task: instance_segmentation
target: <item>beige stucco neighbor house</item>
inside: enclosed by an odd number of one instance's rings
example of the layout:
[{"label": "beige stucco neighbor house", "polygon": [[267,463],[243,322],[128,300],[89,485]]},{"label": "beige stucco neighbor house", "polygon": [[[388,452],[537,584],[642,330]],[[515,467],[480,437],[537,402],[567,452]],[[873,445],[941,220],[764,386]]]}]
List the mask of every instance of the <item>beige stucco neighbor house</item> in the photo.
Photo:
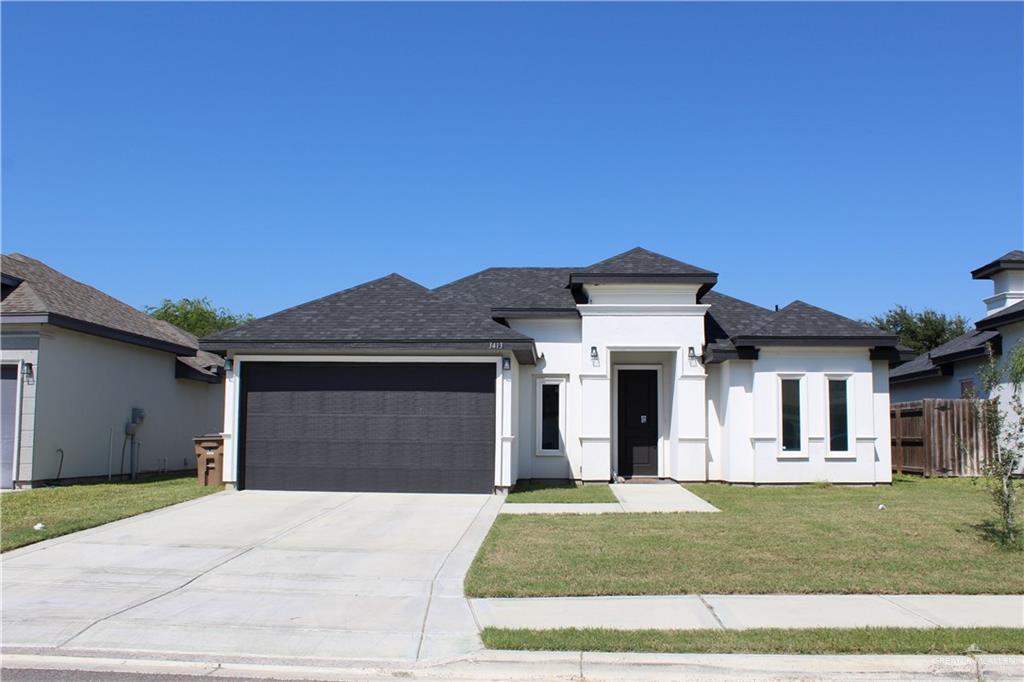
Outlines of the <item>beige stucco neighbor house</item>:
[{"label": "beige stucco neighbor house", "polygon": [[2,298],[0,302],[0,488],[26,487],[49,481],[113,476],[194,467],[191,437],[221,430],[223,408],[222,359],[198,349],[195,337],[69,277],[26,255],[2,255]]}]

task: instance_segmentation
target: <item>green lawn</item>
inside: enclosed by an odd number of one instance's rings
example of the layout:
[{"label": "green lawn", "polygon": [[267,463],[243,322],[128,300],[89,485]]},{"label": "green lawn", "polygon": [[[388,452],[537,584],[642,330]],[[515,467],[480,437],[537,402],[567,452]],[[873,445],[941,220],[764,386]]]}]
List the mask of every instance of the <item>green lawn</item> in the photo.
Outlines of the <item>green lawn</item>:
[{"label": "green lawn", "polygon": [[998,628],[943,628],[921,629],[898,628],[817,629],[693,630],[623,630],[587,629],[522,630],[486,628],[481,635],[487,648],[523,650],[688,653],[845,654],[914,654],[951,655],[979,651],[994,654],[1024,654],[1024,629]]},{"label": "green lawn", "polygon": [[[200,487],[194,476],[184,477],[145,479],[135,482],[57,486],[7,493],[0,496],[0,551],[5,551],[46,539],[81,530],[220,491],[221,487]],[[36,532],[32,527],[39,522],[45,524],[45,529]]]},{"label": "green lawn", "polygon": [[572,483],[539,483],[519,482],[506,497],[506,503],[614,503],[618,501],[608,485],[602,484],[577,486]]},{"label": "green lawn", "polygon": [[720,509],[721,513],[574,515],[499,515],[467,575],[466,590],[470,596],[512,597],[574,595],[729,593],[1024,593],[1024,552],[1002,549],[986,538],[985,529],[994,512],[986,489],[963,479],[917,479],[876,487],[811,486],[745,487],[711,483],[685,486]]}]

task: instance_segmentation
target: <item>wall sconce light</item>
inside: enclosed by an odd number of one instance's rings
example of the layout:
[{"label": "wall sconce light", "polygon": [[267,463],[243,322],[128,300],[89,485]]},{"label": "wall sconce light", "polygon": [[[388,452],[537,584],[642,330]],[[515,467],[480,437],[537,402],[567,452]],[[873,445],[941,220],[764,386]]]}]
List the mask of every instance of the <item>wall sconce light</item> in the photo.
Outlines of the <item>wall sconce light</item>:
[{"label": "wall sconce light", "polygon": [[29,362],[24,362],[22,368],[22,377],[26,383],[31,383],[34,377],[34,370],[33,363]]},{"label": "wall sconce light", "polygon": [[698,361],[699,359],[695,351],[695,348],[692,346],[688,348],[688,357],[691,362]]},{"label": "wall sconce light", "polygon": [[504,371],[508,371],[512,369],[511,358],[506,357],[502,359],[502,368]]},{"label": "wall sconce light", "polygon": [[590,357],[592,361],[597,362],[599,358],[598,350],[596,346],[592,346],[590,350]]},{"label": "wall sconce light", "polygon": [[224,361],[224,372],[231,372],[233,369],[233,358],[226,358]]}]

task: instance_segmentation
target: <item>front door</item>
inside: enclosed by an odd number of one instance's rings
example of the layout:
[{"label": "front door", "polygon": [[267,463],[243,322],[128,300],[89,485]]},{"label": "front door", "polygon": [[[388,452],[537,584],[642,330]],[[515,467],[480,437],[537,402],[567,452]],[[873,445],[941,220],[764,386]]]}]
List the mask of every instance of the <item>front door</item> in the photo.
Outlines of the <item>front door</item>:
[{"label": "front door", "polygon": [[658,375],[655,369],[623,369],[618,371],[618,474],[623,477],[658,475],[658,439],[659,435],[658,400]]}]

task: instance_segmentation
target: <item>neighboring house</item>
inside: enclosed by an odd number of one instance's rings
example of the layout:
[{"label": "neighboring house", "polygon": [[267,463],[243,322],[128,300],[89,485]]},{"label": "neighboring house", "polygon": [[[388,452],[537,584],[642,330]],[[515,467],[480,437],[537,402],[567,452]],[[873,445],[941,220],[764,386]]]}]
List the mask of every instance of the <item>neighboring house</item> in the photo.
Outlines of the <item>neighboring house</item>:
[{"label": "neighboring house", "polygon": [[974,395],[984,398],[988,397],[979,375],[979,370],[987,361],[988,347],[992,348],[996,355],[1001,356],[1019,344],[1024,336],[1024,251],[1015,250],[971,272],[973,280],[987,279],[993,281],[993,295],[985,299],[987,315],[975,325],[975,329],[890,371],[890,390],[892,403],[926,399],[954,399]]},{"label": "neighboring house", "polygon": [[483,492],[507,488],[520,479],[568,479],[597,482],[629,477],[769,483],[810,482],[890,482],[888,364],[898,357],[895,336],[799,301],[775,312],[713,291],[717,274],[640,248],[590,266],[555,268],[491,268],[432,290],[393,274],[202,339],[200,347],[228,356],[225,386],[226,480],[242,488],[276,489]]},{"label": "neighboring house", "polygon": [[[29,486],[45,481],[102,477],[123,473],[182,469],[195,465],[191,437],[220,430],[223,417],[222,358],[199,350],[195,337],[170,324],[158,320],[26,256],[12,253],[1,258],[2,298],[0,305],[0,401],[3,439],[0,464],[2,488]],[[125,433],[135,413],[134,436]]]}]

